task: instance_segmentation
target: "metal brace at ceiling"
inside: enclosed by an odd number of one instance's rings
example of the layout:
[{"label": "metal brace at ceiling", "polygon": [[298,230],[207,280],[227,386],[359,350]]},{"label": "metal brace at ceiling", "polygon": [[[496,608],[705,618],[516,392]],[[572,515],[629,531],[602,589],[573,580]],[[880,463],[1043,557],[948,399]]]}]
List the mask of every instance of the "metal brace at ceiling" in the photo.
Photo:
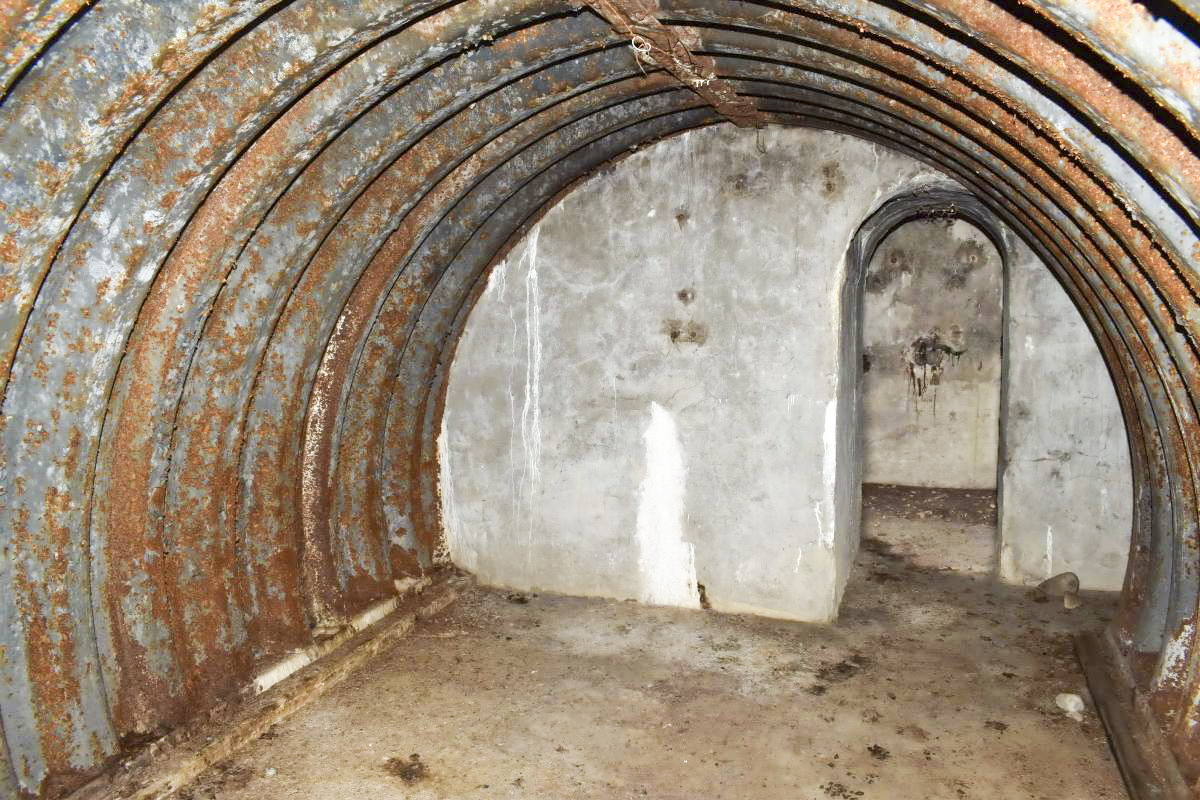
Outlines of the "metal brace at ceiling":
[{"label": "metal brace at ceiling", "polygon": [[[657,4],[652,0],[584,0],[585,4],[601,16],[619,33],[629,39],[636,58],[666,70],[698,94],[716,110],[740,128],[764,128],[767,120],[751,100],[739,95],[729,83],[717,76],[714,59],[694,54],[692,48],[699,45],[699,38],[689,29],[663,25],[654,13]],[[683,38],[689,35],[696,41],[688,43]]]}]

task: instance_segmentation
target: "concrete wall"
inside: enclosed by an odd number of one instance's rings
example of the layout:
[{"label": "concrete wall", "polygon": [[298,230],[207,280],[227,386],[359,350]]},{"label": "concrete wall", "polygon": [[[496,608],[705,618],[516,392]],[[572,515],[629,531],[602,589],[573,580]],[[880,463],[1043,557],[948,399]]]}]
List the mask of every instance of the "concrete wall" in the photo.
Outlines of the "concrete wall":
[{"label": "concrete wall", "polygon": [[864,475],[866,482],[936,487],[983,489],[996,487],[1000,418],[1000,403],[1003,273],[1000,255],[983,233],[963,220],[932,220],[909,221],[895,230],[876,248],[865,279],[862,314]]},{"label": "concrete wall", "polygon": [[[856,416],[859,360],[847,355],[843,324],[856,325],[856,308],[846,302],[844,255],[857,228],[879,204],[907,188],[943,177],[910,159],[842,135],[802,130],[740,131],[725,126],[691,133],[643,150],[584,183],[549,213],[493,272],[468,324],[452,366],[439,449],[442,502],[450,558],[488,584],[695,607],[701,583],[714,609],[819,621],[834,617],[858,540],[860,454]],[[1041,306],[1049,290],[1032,282],[1050,276],[1023,250],[1007,336],[1032,340],[1039,358],[1015,369],[1008,408],[1023,402],[1030,418],[1009,433],[1005,485],[1005,577],[1029,580],[1026,552],[1045,541],[1044,517],[1056,529],[1054,568],[1074,566],[1093,584],[1092,573],[1065,554],[1093,552],[1119,573],[1129,525],[1095,514],[1085,491],[1085,458],[1074,455],[1053,474],[1046,454],[1084,449],[1062,441],[1066,408],[1080,420],[1105,419],[1106,441],[1120,439],[1120,424],[1108,405],[1112,387],[1074,309]],[[968,371],[996,378],[995,357],[982,366],[968,358],[996,351],[995,336],[959,311],[968,353],[943,373],[949,384]],[[995,292],[994,269],[967,270],[979,293],[934,290],[963,269],[957,261],[931,272],[935,299],[974,304],[996,320],[984,298]],[[923,234],[942,237],[951,254],[994,259],[968,226],[943,224]],[[1103,503],[1116,516],[1128,490],[1128,467],[1109,442]],[[939,389],[938,425],[956,411],[946,381]],[[912,410],[897,405],[893,425],[907,424]],[[911,329],[897,324],[895,342],[911,343]],[[1065,494],[1046,492],[1050,480],[1060,480]]]},{"label": "concrete wall", "polygon": [[837,389],[858,372],[839,361],[844,252],[857,227],[884,197],[938,175],[912,160],[846,136],[803,130],[767,130],[760,135],[723,126],[692,133],[639,152],[576,190],[547,215],[494,273],[471,318],[453,364],[440,451],[443,507],[452,559],[490,584],[695,607],[699,582],[714,608],[809,620],[833,618],[857,543],[859,455],[849,393]]},{"label": "concrete wall", "polygon": [[1006,331],[1010,354],[1004,403],[1003,468],[1000,491],[1000,571],[1004,580],[1035,584],[1048,576],[1068,570],[1076,572],[1085,588],[1120,590],[1124,575],[1132,521],[1132,489],[1127,439],[1114,388],[1095,343],[1063,289],[1025,246],[1019,243],[1010,269]]}]

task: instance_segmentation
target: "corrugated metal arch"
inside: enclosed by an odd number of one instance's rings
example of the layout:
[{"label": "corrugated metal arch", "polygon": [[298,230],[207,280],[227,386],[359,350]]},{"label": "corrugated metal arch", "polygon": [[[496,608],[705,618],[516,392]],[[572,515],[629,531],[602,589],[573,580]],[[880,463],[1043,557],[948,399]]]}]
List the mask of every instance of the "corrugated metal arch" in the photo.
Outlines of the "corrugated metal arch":
[{"label": "corrugated metal arch", "polygon": [[[201,2],[13,2],[0,17],[5,59],[0,75],[0,265],[3,406],[0,595],[0,707],[11,787],[29,794],[56,794],[104,767],[130,738],[166,729],[237,690],[259,666],[308,641],[313,628],[352,615],[390,592],[392,580],[431,568],[439,532],[434,444],[449,358],[488,269],[538,216],[579,179],[633,148],[725,118],[670,74],[643,60],[601,17],[570,0]],[[1200,201],[1195,24],[1186,6],[1159,5],[1157,22],[1140,6],[1067,0],[1016,10],[982,0],[761,0],[667,0],[644,7],[770,123],[842,130],[915,156],[954,177],[1043,257],[1082,312],[1110,368],[1130,433],[1136,484],[1134,547],[1114,638],[1139,674],[1186,774],[1200,774],[1200,653],[1194,636],[1200,573],[1197,552]]]}]

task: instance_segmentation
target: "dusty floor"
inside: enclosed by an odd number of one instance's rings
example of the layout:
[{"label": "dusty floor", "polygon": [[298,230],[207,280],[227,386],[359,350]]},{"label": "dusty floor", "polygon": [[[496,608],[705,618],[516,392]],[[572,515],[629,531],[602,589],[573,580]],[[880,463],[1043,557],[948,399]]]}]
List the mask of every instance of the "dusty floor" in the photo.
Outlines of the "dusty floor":
[{"label": "dusty floor", "polygon": [[1090,706],[1081,725],[1065,717],[1053,704],[1056,693],[1085,691],[1067,633],[1100,625],[1115,598],[1090,593],[1077,611],[1031,600],[1023,590],[990,582],[992,527],[949,514],[925,514],[915,505],[881,504],[888,512],[866,511],[864,546],[837,625],[831,628],[714,613],[643,607],[632,603],[471,590],[441,618],[422,625],[396,649],[269,733],[233,760],[214,767],[182,795],[187,798],[364,798],[786,798],[793,800],[832,798],[1031,798],[1095,800],[1125,797],[1098,721]]}]

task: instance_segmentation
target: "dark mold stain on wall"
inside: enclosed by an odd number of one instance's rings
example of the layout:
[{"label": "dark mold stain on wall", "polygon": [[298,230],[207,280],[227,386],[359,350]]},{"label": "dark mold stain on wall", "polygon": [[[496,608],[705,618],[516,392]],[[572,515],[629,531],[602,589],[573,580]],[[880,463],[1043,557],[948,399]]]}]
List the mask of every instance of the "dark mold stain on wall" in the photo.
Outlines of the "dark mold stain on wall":
[{"label": "dark mold stain on wall", "polygon": [[738,195],[746,195],[754,193],[757,187],[760,182],[756,171],[743,171],[732,177],[730,184],[733,194]]},{"label": "dark mold stain on wall", "polygon": [[982,264],[987,260],[984,243],[977,240],[969,240],[961,243],[956,250],[953,258],[943,270],[945,277],[945,287],[950,290],[966,288],[969,276]]},{"label": "dark mold stain on wall", "polygon": [[955,326],[948,339],[944,340],[941,329],[935,328],[917,336],[904,351],[905,366],[909,380],[910,391],[918,397],[923,397],[928,388],[940,385],[942,372],[949,363],[948,356],[955,365],[966,349],[961,328]]},{"label": "dark mold stain on wall", "polygon": [[888,247],[884,253],[878,264],[874,263],[866,278],[865,289],[872,294],[879,294],[894,283],[896,279],[902,275],[912,276],[912,268],[907,254],[901,247]]},{"label": "dark mold stain on wall", "polygon": [[[668,318],[663,321],[662,331],[673,345],[687,344],[702,345],[708,340],[708,326],[704,323],[689,319]],[[689,306],[696,300],[696,290],[689,286],[682,288],[675,292],[675,299],[685,307]]]},{"label": "dark mold stain on wall", "polygon": [[[935,401],[932,390],[951,379],[965,384],[1000,379],[1001,277],[998,255],[982,233],[969,226],[946,219],[915,220],[896,229],[879,247],[865,276],[864,351],[869,360],[877,365],[876,376],[902,374],[913,400],[910,410],[921,411],[921,400]],[[960,366],[959,357],[970,350],[973,356]],[[953,376],[946,371],[957,367]]]},{"label": "dark mold stain on wall", "polygon": [[846,180],[844,172],[840,164],[835,161],[829,161],[822,166],[820,172],[822,194],[830,200],[840,196]]},{"label": "dark mold stain on wall", "polygon": [[667,319],[663,321],[662,331],[673,344],[688,344],[703,345],[708,339],[708,329],[705,324],[692,320]]}]

